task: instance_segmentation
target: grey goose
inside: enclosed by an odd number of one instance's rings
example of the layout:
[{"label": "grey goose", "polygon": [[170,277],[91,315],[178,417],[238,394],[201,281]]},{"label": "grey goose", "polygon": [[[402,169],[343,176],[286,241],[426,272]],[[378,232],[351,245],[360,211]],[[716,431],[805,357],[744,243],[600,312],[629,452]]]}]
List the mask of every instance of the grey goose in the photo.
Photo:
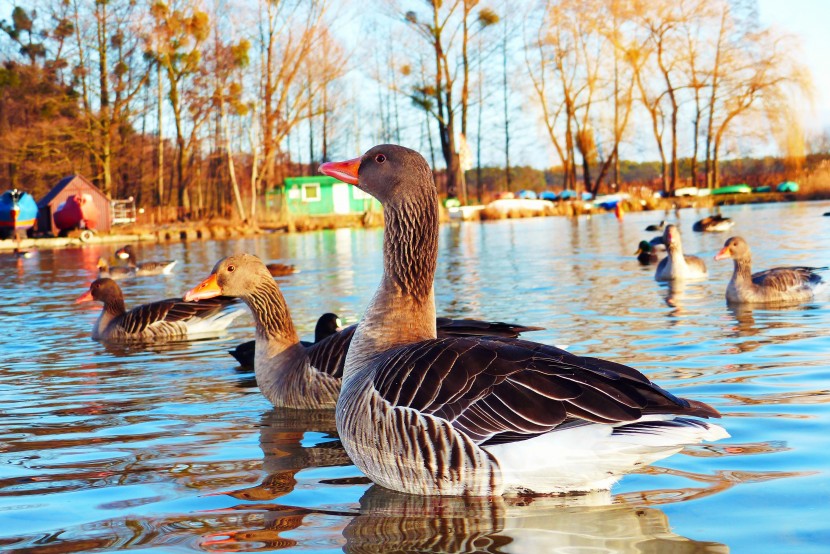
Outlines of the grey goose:
[{"label": "grey goose", "polygon": [[729,303],[768,304],[794,304],[812,299],[818,286],[823,283],[822,277],[815,272],[828,268],[798,266],[774,268],[753,274],[751,268],[751,253],[748,243],[741,237],[731,237],[725,242],[724,247],[715,255],[715,261],[732,258],[734,267],[733,274],[726,290],[726,298]]},{"label": "grey goose", "polygon": [[432,172],[421,154],[398,145],[379,145],[354,160],[324,163],[319,171],[354,185],[378,199],[384,208],[383,274],[379,287],[359,323],[346,356],[341,392],[335,413],[339,437],[354,464],[377,484],[397,491],[417,494],[489,496],[510,493],[559,493],[607,489],[625,473],[681,450],[683,446],[729,436],[724,429],[699,418],[719,417],[717,410],[702,402],[680,398],[654,384],[635,369],[609,361],[577,356],[555,347],[520,339],[477,337],[437,338],[433,284],[438,250],[438,200]]},{"label": "grey goose", "polygon": [[[184,295],[186,301],[200,301],[222,295],[241,299],[250,309],[255,323],[254,372],[259,389],[275,407],[302,409],[334,409],[338,398],[346,355],[356,327],[351,326],[324,337],[312,344],[302,343],[299,339],[283,294],[263,262],[255,256],[243,253],[226,257],[217,263],[208,277]],[[443,326],[449,334],[478,334],[482,332],[499,333],[515,336],[520,332],[540,329],[511,324],[485,322],[474,320],[445,320]]]}]

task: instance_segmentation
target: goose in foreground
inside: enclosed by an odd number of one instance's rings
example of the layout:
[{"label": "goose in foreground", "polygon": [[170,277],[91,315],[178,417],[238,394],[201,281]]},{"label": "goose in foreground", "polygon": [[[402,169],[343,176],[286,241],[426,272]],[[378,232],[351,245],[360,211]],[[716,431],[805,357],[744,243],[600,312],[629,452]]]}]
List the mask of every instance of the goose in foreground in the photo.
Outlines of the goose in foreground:
[{"label": "goose in foreground", "polygon": [[177,262],[176,260],[156,261],[138,262],[136,258],[135,253],[131,245],[126,245],[116,251],[115,256],[122,260],[127,261],[129,267],[134,268],[136,276],[144,276],[166,274],[170,274]]},{"label": "goose in foreground", "polygon": [[726,241],[724,247],[715,255],[715,260],[732,258],[734,263],[734,271],[726,290],[726,298],[729,303],[766,303],[789,304],[807,301],[813,298],[815,289],[823,282],[821,276],[815,272],[826,268],[796,266],[775,268],[752,274],[751,269],[751,252],[748,244],[742,237],[731,237]]},{"label": "goose in foreground", "polygon": [[[257,383],[261,391],[275,407],[306,409],[319,409],[334,408],[339,394],[346,354],[357,326],[350,326],[309,345],[300,342],[283,295],[280,289],[260,259],[250,254],[238,254],[220,260],[206,279],[185,294],[184,300],[197,301],[222,295],[241,299],[250,308],[255,324],[254,369]],[[463,328],[469,334],[493,327],[491,333],[506,332],[518,333],[517,329],[526,330],[539,329],[508,324],[482,322],[471,320],[450,320],[443,325],[452,333],[460,333]]]},{"label": "goose in foreground", "polygon": [[639,263],[642,265],[649,265],[658,262],[658,255],[655,249],[648,241],[642,240],[639,244],[635,254]]},{"label": "goose in foreground", "polygon": [[75,302],[99,301],[104,305],[100,315],[93,327],[92,336],[94,340],[105,342],[159,342],[211,336],[223,331],[240,314],[241,310],[224,311],[232,303],[233,299],[221,298],[201,304],[188,303],[178,298],[173,298],[144,304],[127,311],[122,291],[116,282],[109,278],[99,278],[91,284],[89,290],[78,298]]},{"label": "goose in foreground", "polygon": [[666,220],[661,220],[659,224],[652,224],[648,225],[645,229],[647,231],[663,231],[664,228],[666,224]]},{"label": "goose in foreground", "polygon": [[97,263],[98,273],[98,278],[107,278],[115,280],[130,278],[136,276],[136,268],[127,266],[110,266],[106,259],[100,256]]},{"label": "goose in foreground", "polygon": [[384,208],[383,271],[382,282],[359,323],[346,356],[341,394],[336,409],[337,434],[354,464],[376,483],[391,489],[414,494],[483,496],[510,493],[557,493],[607,489],[626,472],[679,451],[683,446],[729,436],[722,428],[698,418],[720,417],[717,411],[706,404],[673,396],[630,367],[603,360],[576,356],[552,346],[519,339],[480,337],[436,338],[433,280],[437,262],[438,236],[438,206],[436,189],[429,166],[419,153],[397,145],[379,145],[357,159],[325,163],[319,169],[323,173],[355,185],[379,200]]},{"label": "goose in foreground", "polygon": [[734,226],[734,221],[719,214],[714,214],[714,215],[706,217],[698,221],[693,224],[693,231],[700,232],[725,232]]},{"label": "goose in foreground", "polygon": [[670,224],[664,230],[663,239],[667,249],[667,257],[660,261],[655,271],[655,280],[662,281],[700,279],[708,277],[706,265],[701,258],[690,255],[684,255],[681,242],[679,229],[674,225]]}]

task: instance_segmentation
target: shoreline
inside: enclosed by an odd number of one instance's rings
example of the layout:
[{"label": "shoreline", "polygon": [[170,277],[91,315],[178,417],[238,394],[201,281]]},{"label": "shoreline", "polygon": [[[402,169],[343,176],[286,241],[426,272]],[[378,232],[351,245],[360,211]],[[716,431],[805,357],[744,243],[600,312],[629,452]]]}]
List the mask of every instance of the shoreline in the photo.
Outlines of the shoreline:
[{"label": "shoreline", "polygon": [[[66,237],[50,237],[0,240],[0,252],[12,252],[15,248],[28,249],[54,249],[113,243],[162,242],[201,240],[217,240],[247,237],[277,232],[307,232],[329,229],[363,227],[368,228],[382,225],[382,215],[374,212],[372,217],[362,217],[357,219],[353,216],[322,216],[318,218],[294,217],[290,223],[280,222],[262,222],[256,228],[246,223],[220,222],[202,222],[165,224],[156,229],[143,225],[132,225],[120,227],[116,233],[98,234],[83,237],[79,231],[72,232]],[[722,206],[744,204],[821,201],[830,199],[827,195],[811,195],[807,198],[799,198],[797,194],[775,193],[762,194],[661,198],[642,202],[634,199],[624,203],[624,212],[663,211],[688,208],[711,209]],[[553,209],[547,213],[529,213],[525,211],[507,212],[497,217],[477,217],[460,221],[482,221],[498,219],[514,219],[530,217],[576,217],[610,212],[600,208],[586,208],[576,203],[552,203]],[[442,207],[440,221],[445,223],[450,221],[448,211]]]}]

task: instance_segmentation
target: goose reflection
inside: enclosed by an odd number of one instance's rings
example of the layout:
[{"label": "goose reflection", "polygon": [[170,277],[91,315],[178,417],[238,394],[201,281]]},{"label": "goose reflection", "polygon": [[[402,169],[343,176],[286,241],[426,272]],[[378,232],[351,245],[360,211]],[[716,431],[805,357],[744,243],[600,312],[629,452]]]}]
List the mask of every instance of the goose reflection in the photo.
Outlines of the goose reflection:
[{"label": "goose reflection", "polygon": [[[301,469],[352,465],[337,437],[334,412],[330,410],[303,410],[273,409],[263,413],[260,430],[260,445],[264,454],[264,458],[262,467],[267,476],[257,485],[228,493],[229,495],[242,500],[257,501],[273,500],[292,492],[297,484],[296,475]],[[332,438],[311,446],[303,445],[307,432],[319,432]]]},{"label": "goose reflection", "polygon": [[597,552],[652,552],[671,553],[694,552],[728,552],[728,548],[720,543],[695,540],[671,533],[667,515],[657,508],[637,508],[624,504],[609,504],[608,492],[578,496],[556,497],[495,497],[491,498],[431,497],[407,495],[372,485],[360,500],[360,514],[350,521],[342,533],[347,541],[343,551],[349,553],[408,552],[525,552],[529,553],[586,551]]},{"label": "goose reflection", "polygon": [[[809,338],[810,334],[800,320],[805,317],[812,317],[811,310],[816,309],[808,306],[754,307],[750,305],[727,305],[726,309],[729,315],[728,325],[725,330],[728,336],[745,339],[735,345],[736,349],[741,352],[751,352],[765,345],[780,343],[784,341],[795,341]],[[780,332],[779,329],[790,329],[789,333]]]}]

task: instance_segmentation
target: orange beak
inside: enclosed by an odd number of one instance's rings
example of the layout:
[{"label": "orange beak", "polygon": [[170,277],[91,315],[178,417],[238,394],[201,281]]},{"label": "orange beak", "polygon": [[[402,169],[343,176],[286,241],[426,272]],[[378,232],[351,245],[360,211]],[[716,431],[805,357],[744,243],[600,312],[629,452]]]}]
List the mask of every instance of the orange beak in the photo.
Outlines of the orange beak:
[{"label": "orange beak", "polygon": [[726,259],[731,257],[730,253],[729,252],[728,247],[724,247],[715,255],[714,259],[717,260],[721,260]]},{"label": "orange beak", "polygon": [[215,273],[211,275],[195,287],[190,290],[184,295],[183,299],[188,302],[212,298],[222,295],[222,292],[218,284]]},{"label": "orange beak", "polygon": [[74,303],[77,304],[92,301],[94,300],[91,290],[87,290],[86,292],[76,299]]},{"label": "orange beak", "polygon": [[355,185],[358,185],[358,171],[360,166],[361,158],[355,158],[350,160],[339,162],[328,162],[324,163],[319,167],[318,171],[326,175],[331,176],[344,182]]}]

